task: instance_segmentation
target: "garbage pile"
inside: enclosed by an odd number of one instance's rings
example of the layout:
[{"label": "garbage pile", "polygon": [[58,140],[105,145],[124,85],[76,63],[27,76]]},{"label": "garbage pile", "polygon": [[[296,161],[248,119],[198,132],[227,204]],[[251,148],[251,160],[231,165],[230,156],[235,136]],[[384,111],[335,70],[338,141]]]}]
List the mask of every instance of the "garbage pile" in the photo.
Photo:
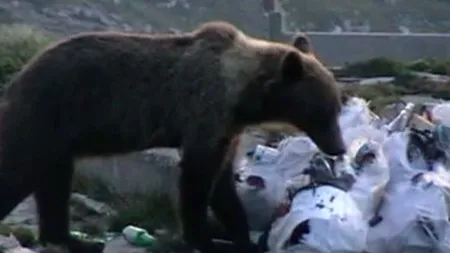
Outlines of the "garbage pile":
[{"label": "garbage pile", "polygon": [[[251,239],[258,245],[260,252],[279,253],[425,253],[449,253],[450,249],[450,103],[437,105],[429,112],[416,113],[418,105],[406,104],[401,112],[393,119],[382,118],[370,111],[367,102],[360,98],[355,97],[348,100],[341,113],[339,121],[348,150],[346,156],[332,157],[323,154],[306,135],[286,136],[279,141],[264,145],[256,145],[243,160],[235,178],[237,190],[248,216]],[[102,238],[93,238],[75,231],[71,235],[81,239],[96,240],[106,244],[104,252],[111,253],[148,252],[159,244],[158,238],[137,227],[127,225],[121,234],[107,234]],[[89,199],[85,196],[74,194],[71,200],[86,209],[77,215],[85,221],[89,213],[107,217],[116,213],[108,206]],[[20,205],[14,213],[20,214],[7,218],[5,222],[27,224],[33,227],[37,222],[35,216],[28,216],[23,213],[36,213],[31,200]],[[12,236],[2,236],[0,240],[0,252],[13,253],[30,253],[39,251],[22,245]],[[222,245],[229,245],[221,240]]]},{"label": "garbage pile", "polygon": [[257,244],[262,252],[284,252],[309,253],[318,252],[375,253],[422,252],[445,253],[450,252],[450,224],[449,220],[450,188],[449,160],[450,156],[450,104],[440,104],[422,115],[416,113],[418,105],[406,104],[401,112],[392,120],[383,119],[371,112],[366,101],[355,97],[350,99],[341,112],[340,121],[348,151],[345,156],[331,157],[324,155],[307,136],[302,135],[285,138],[274,147],[259,145],[249,152],[246,163],[238,170],[237,189],[248,216],[252,240]]}]

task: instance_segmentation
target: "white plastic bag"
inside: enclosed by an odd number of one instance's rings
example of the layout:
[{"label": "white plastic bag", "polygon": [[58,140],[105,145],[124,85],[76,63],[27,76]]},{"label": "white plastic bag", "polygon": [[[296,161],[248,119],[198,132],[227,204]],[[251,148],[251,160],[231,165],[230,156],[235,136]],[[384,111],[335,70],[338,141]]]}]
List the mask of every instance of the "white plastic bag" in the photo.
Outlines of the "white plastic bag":
[{"label": "white plastic bag", "polygon": [[342,129],[350,128],[362,125],[367,125],[371,124],[374,119],[373,115],[368,106],[368,102],[361,98],[355,97],[351,97],[347,102],[342,108],[339,119],[339,123]]},{"label": "white plastic bag", "polygon": [[[284,216],[276,220],[272,225],[268,239],[268,247],[270,252],[299,252],[303,253],[308,252],[351,252],[360,253],[364,251],[366,247],[367,224],[363,219],[361,212],[352,198],[344,191],[331,186],[320,186],[314,189],[306,189],[299,192],[293,199],[290,211]],[[304,222],[308,222],[309,232],[303,234],[302,239],[295,244],[291,244],[287,243],[290,239],[295,228]]]},{"label": "white plastic bag", "polygon": [[[276,157],[271,153],[271,161],[254,162],[250,162],[242,169],[241,174],[242,182],[237,184],[237,191],[248,217],[250,230],[265,230],[269,226],[276,208],[284,201],[287,193],[286,188],[290,180],[294,180],[301,176],[303,169],[307,167],[311,158],[318,149],[307,136],[300,136],[296,137],[289,137],[281,142]],[[254,186],[261,183],[263,187]]]},{"label": "white plastic bag", "polygon": [[371,152],[373,152],[375,156],[374,162],[365,164],[360,169],[359,173],[357,173],[356,180],[352,187],[348,193],[355,201],[362,212],[364,219],[369,220],[373,216],[374,212],[373,212],[380,201],[381,196],[388,181],[389,177],[389,171],[387,163],[381,150],[381,144],[371,141],[367,142],[364,142],[370,145]]},{"label": "white plastic bag", "polygon": [[243,181],[236,185],[237,192],[242,202],[248,218],[249,226],[251,230],[265,230],[270,224],[273,215],[276,209],[282,202],[285,199],[286,193],[285,181],[281,174],[280,174],[275,171],[276,165],[274,161],[273,163],[259,164],[252,164],[244,169],[241,175]]},{"label": "white plastic bag", "polygon": [[437,105],[431,110],[433,121],[441,123],[445,125],[450,126],[450,103],[445,103]]},{"label": "white plastic bag", "polygon": [[297,177],[302,177],[301,173],[302,174],[305,168],[309,167],[309,163],[312,158],[319,150],[318,148],[310,138],[306,136],[300,135],[302,136],[289,137],[280,142],[279,147],[280,155],[277,164],[277,168],[276,170],[280,172],[286,180],[296,180]]},{"label": "white plastic bag", "polygon": [[390,168],[390,178],[379,214],[382,218],[381,222],[370,228],[368,236],[368,253],[426,252],[448,252],[449,236],[449,216],[447,202],[449,186],[448,182],[442,175],[443,170],[427,171],[411,167],[406,157],[406,150],[408,139],[407,132],[393,133],[384,144],[383,149]]}]

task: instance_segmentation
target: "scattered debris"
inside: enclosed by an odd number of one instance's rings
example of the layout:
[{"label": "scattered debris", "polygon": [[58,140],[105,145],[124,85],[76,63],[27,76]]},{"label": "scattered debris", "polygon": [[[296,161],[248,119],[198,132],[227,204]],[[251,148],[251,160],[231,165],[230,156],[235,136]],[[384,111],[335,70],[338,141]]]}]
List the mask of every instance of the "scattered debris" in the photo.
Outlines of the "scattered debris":
[{"label": "scattered debris", "polygon": [[0,251],[6,253],[36,253],[32,250],[27,248],[22,247],[18,240],[12,235],[6,236],[0,235]]}]

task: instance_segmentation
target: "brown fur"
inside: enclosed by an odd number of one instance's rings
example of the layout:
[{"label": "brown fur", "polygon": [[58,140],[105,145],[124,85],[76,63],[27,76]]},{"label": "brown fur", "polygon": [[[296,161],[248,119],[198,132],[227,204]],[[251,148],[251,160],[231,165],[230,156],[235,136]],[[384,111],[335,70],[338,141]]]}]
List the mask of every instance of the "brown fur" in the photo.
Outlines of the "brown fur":
[{"label": "brown fur", "polygon": [[41,242],[67,245],[71,252],[99,252],[101,248],[92,248],[68,237],[68,204],[74,159],[89,156],[106,156],[162,146],[182,148],[180,187],[181,217],[185,239],[203,252],[212,252],[213,248],[206,226],[206,210],[213,181],[216,182],[210,204],[219,220],[223,221],[239,252],[251,252],[255,250],[249,242],[245,215],[235,191],[229,163],[222,164],[231,146],[236,145],[231,141],[246,126],[271,121],[285,122],[305,131],[325,153],[338,155],[345,151],[336,118],[341,105],[334,78],[315,57],[292,46],[248,37],[232,25],[224,22],[212,22],[203,25],[196,30],[179,35],[167,34],[143,34],[104,32],[85,33],[69,37],[54,44],[35,57],[11,82],[7,94],[8,105],[3,114],[0,130],[1,157],[0,162],[0,218],[4,217],[27,195],[34,193],[38,204],[40,236]]}]

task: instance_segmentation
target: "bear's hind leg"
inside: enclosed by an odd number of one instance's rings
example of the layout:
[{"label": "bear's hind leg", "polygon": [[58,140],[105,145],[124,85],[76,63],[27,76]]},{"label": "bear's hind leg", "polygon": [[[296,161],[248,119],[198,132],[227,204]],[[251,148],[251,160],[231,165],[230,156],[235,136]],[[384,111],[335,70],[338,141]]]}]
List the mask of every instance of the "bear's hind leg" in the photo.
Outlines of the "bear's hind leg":
[{"label": "bear's hind leg", "polygon": [[58,156],[54,163],[46,169],[47,173],[41,177],[39,183],[36,187],[35,194],[35,198],[37,203],[39,218],[39,241],[45,246],[55,245],[62,247],[67,247],[71,253],[101,253],[103,249],[103,245],[99,244],[94,244],[82,242],[73,238],[70,238],[69,231],[70,220],[69,203],[71,191],[72,179],[74,171],[73,158],[70,156]]},{"label": "bear's hind leg", "polygon": [[[2,220],[22,201],[33,192],[37,180],[35,176],[35,168],[32,160],[27,154],[27,144],[22,147],[20,140],[14,138],[13,134],[8,133],[5,138],[0,135],[1,152],[0,150],[0,220]],[[0,123],[5,124],[5,121]]]},{"label": "bear's hind leg", "polygon": [[28,175],[22,174],[20,172],[22,168],[15,170],[6,165],[7,161],[3,158],[2,159],[0,167],[0,220],[3,220],[6,216],[10,214],[13,209],[29,195],[32,193],[33,189],[34,180],[32,175]]}]

